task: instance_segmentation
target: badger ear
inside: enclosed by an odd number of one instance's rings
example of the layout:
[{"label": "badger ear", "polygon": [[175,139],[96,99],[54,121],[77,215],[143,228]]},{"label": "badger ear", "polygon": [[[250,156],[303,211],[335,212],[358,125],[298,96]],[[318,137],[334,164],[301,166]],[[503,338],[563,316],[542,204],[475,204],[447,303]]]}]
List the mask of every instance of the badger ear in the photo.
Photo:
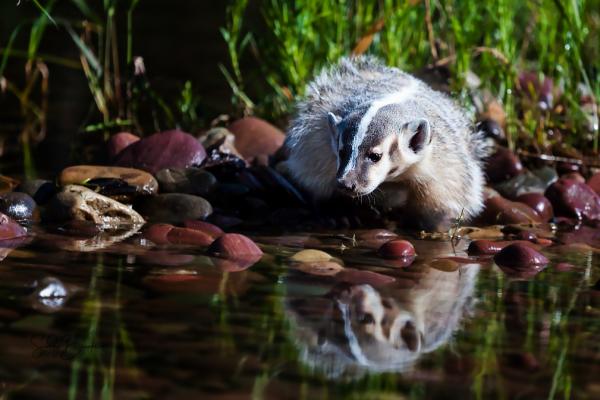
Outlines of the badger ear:
[{"label": "badger ear", "polygon": [[424,149],[431,141],[432,138],[430,125],[428,121],[424,119],[417,119],[406,124],[406,131],[410,138],[408,143],[410,148],[414,153],[418,153]]},{"label": "badger ear", "polygon": [[342,118],[339,116],[331,112],[328,112],[327,116],[328,118],[328,122],[330,130],[333,136],[336,140],[339,134],[339,127],[338,125],[342,122]]},{"label": "badger ear", "polygon": [[403,341],[408,349],[412,352],[420,352],[424,341],[422,333],[420,333],[414,324],[409,320],[400,331],[400,336]]}]

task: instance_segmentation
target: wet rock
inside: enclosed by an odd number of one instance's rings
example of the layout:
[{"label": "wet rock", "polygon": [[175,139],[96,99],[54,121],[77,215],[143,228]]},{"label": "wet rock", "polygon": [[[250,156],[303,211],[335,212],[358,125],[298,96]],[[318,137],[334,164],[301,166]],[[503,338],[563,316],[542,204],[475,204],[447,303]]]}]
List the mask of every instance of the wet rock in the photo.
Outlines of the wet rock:
[{"label": "wet rock", "polygon": [[597,173],[592,176],[591,176],[587,182],[587,185],[595,192],[600,195],[600,173]]},{"label": "wet rock", "polygon": [[169,224],[153,224],[144,229],[143,237],[158,245],[168,244],[169,242],[167,236],[170,231],[175,227]]},{"label": "wet rock", "polygon": [[523,172],[523,167],[520,160],[512,151],[507,148],[499,146],[494,154],[491,155],[486,161],[486,175],[489,182],[494,183],[499,183],[516,176]]},{"label": "wet rock", "polygon": [[61,173],[59,177],[59,185],[64,186],[71,184],[82,185],[94,180],[99,180],[103,178],[112,178],[124,181],[130,186],[133,187],[138,194],[149,195],[155,194],[158,189],[158,183],[154,177],[148,173],[140,170],[129,168],[104,166],[84,165],[79,165],[66,168]]},{"label": "wet rock", "polygon": [[587,226],[579,226],[569,231],[560,231],[558,234],[558,238],[561,243],[569,245],[576,244],[585,244],[595,248],[600,248],[600,229],[595,228]]},{"label": "wet rock", "polygon": [[514,243],[502,249],[494,258],[495,263],[500,266],[519,270],[520,269],[525,269],[547,265],[549,261],[545,256],[533,248],[522,243]]},{"label": "wet rock", "polygon": [[581,171],[581,165],[576,163],[562,162],[558,162],[556,166],[557,171],[560,176],[561,174],[561,177],[565,177],[567,175],[575,174],[578,175]]},{"label": "wet rock", "polygon": [[294,267],[299,270],[303,272],[311,275],[324,276],[333,276],[337,274],[345,268],[336,262],[330,261],[314,261],[312,262],[304,262],[296,264]]},{"label": "wet rock", "polygon": [[525,231],[521,231],[514,236],[518,240],[528,241],[532,242],[536,242],[538,239],[536,235],[532,232],[523,230]]},{"label": "wet rock", "polygon": [[461,263],[453,259],[449,258],[443,258],[439,259],[432,260],[428,265],[432,268],[444,272],[454,272],[460,268]]},{"label": "wet rock", "polygon": [[240,153],[246,160],[250,161],[258,156],[265,155],[269,156],[274,154],[283,144],[285,137],[284,133],[280,129],[261,119],[253,117],[245,117],[232,123],[227,129],[235,135],[235,146]]},{"label": "wet rock", "polygon": [[311,249],[308,249],[297,252],[289,259],[293,262],[305,263],[312,262],[323,262],[332,260],[333,257],[324,251]]},{"label": "wet rock", "polygon": [[168,168],[157,172],[156,177],[160,186],[161,192],[166,193],[180,193],[193,194],[202,196],[206,196],[213,192],[217,181],[214,175],[207,171],[201,169],[195,168],[180,169],[176,168]]},{"label": "wet rock", "polygon": [[521,195],[516,198],[516,201],[523,203],[527,205],[535,211],[536,211],[542,221],[546,222],[552,219],[554,215],[553,207],[549,200],[542,194],[538,193],[527,193]]},{"label": "wet rock", "polygon": [[140,212],[148,218],[152,222],[159,222],[176,224],[180,224],[187,220],[204,219],[212,214],[213,209],[210,203],[201,197],[187,194],[173,193],[159,195],[146,199],[140,206]]},{"label": "wet rock", "polygon": [[506,246],[506,242],[493,241],[481,239],[482,240],[476,240],[470,243],[467,252],[470,255],[478,256],[481,255],[491,255],[496,254],[502,250],[502,248]]},{"label": "wet rock", "polygon": [[39,311],[50,313],[58,311],[62,308],[68,299],[69,295],[69,292],[65,284],[57,278],[51,277],[47,277],[35,283],[36,288],[34,294],[31,296],[33,301],[33,308]]},{"label": "wet rock", "polygon": [[561,263],[557,263],[554,267],[555,270],[559,272],[566,272],[571,271],[576,268],[575,267],[573,264],[565,262],[559,262]]},{"label": "wet rock", "polygon": [[514,199],[522,194],[531,193],[538,193],[543,194],[547,187],[544,181],[532,173],[527,171],[499,184],[495,185],[495,188],[501,195],[510,199]]},{"label": "wet rock", "polygon": [[487,240],[481,239],[483,240],[476,240],[470,243],[467,252],[470,256],[493,255],[498,253],[507,247],[514,244],[518,244],[522,246],[534,248],[535,250],[536,246],[532,243],[527,241],[522,240],[514,241],[493,241]]},{"label": "wet rock", "polygon": [[359,245],[370,248],[374,249],[378,249],[384,244],[398,237],[396,233],[383,229],[369,229],[371,230],[356,231],[355,237]]},{"label": "wet rock", "polygon": [[506,144],[506,137],[504,132],[500,124],[496,121],[492,119],[488,118],[477,123],[476,128],[484,133],[485,137],[491,138],[495,141],[500,144]]},{"label": "wet rock", "polygon": [[354,269],[352,268],[345,268],[335,275],[335,280],[341,282],[357,285],[366,284],[376,287],[380,287],[393,283],[397,280],[390,276],[371,271]]},{"label": "wet rock", "polygon": [[19,192],[25,193],[32,197],[38,205],[43,205],[47,203],[56,193],[57,189],[54,183],[48,180],[36,179],[32,180],[27,180],[21,183],[14,191]]},{"label": "wet rock", "polygon": [[585,184],[572,180],[566,180],[561,178],[547,189],[545,195],[550,201],[557,216],[562,216],[575,218],[579,219],[596,220],[600,219],[600,196]]},{"label": "wet rock", "polygon": [[130,145],[140,140],[140,137],[137,136],[128,132],[121,132],[113,135],[110,139],[107,146],[108,150],[108,154],[111,159],[115,158],[120,152]]},{"label": "wet rock", "polygon": [[250,257],[262,257],[263,251],[249,238],[240,234],[224,234],[213,242],[209,248],[208,253],[215,256],[225,258],[234,259]]},{"label": "wet rock", "polygon": [[5,241],[23,237],[27,236],[27,231],[21,226],[5,214],[0,213],[0,241]]},{"label": "wet rock", "polygon": [[170,243],[174,244],[178,244],[191,245],[205,247],[209,245],[214,242],[215,238],[199,230],[192,229],[188,228],[183,228],[175,227],[167,232],[167,239]]},{"label": "wet rock", "polygon": [[209,222],[223,229],[228,229],[239,225],[243,223],[243,220],[235,216],[221,213],[214,213],[208,218]]},{"label": "wet rock", "polygon": [[68,185],[50,201],[43,214],[43,220],[49,222],[59,222],[73,220],[89,221],[99,226],[104,230],[113,230],[120,229],[124,226],[141,225],[145,223],[144,219],[135,211],[132,208],[84,187],[75,185]]},{"label": "wet rock", "polygon": [[389,241],[382,245],[378,251],[379,255],[385,258],[390,259],[403,258],[414,257],[416,254],[414,247],[409,241],[397,239]]},{"label": "wet rock", "polygon": [[188,220],[184,222],[184,227],[200,231],[206,234],[211,236],[216,239],[224,234],[223,230],[217,226],[207,222],[195,220]]},{"label": "wet rock", "polygon": [[484,205],[485,207],[483,212],[479,218],[480,221],[487,224],[512,224],[535,223],[541,222],[541,219],[535,211],[525,204],[511,201],[499,196],[485,199]]},{"label": "wet rock", "polygon": [[201,144],[192,136],[179,130],[173,130],[154,134],[148,137],[142,139],[130,145],[118,154],[115,160],[116,165],[124,167],[138,168],[153,173],[166,168],[184,168],[195,165],[200,165],[206,157],[206,152]]},{"label": "wet rock", "polygon": [[34,219],[36,208],[36,202],[28,194],[20,192],[11,192],[0,195],[0,213],[3,213],[20,223],[31,223]]}]

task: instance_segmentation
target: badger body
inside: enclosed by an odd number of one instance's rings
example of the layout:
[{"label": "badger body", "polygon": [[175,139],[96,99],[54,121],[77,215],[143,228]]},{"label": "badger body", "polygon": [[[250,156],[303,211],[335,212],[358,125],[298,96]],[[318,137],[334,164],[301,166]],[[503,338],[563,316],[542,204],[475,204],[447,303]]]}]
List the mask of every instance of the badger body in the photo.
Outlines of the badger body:
[{"label": "badger body", "polygon": [[297,112],[289,127],[285,144],[289,157],[283,166],[284,171],[317,201],[326,200],[339,193],[355,197],[367,196],[374,192],[381,193],[380,185],[403,187],[406,191],[406,200],[403,209],[414,217],[422,219],[425,227],[432,227],[439,221],[462,217],[469,220],[482,210],[482,194],[484,182],[481,161],[486,152],[483,138],[472,129],[472,125],[462,110],[448,97],[434,90],[418,79],[395,68],[387,67],[373,57],[343,58],[337,65],[322,71],[307,88],[305,97],[297,106]]}]

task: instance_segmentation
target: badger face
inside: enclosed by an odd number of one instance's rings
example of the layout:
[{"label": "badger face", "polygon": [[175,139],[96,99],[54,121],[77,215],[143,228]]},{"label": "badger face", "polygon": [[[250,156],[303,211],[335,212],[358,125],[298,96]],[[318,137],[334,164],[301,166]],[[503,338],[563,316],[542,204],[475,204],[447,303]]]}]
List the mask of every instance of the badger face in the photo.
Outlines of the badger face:
[{"label": "badger face", "polygon": [[385,104],[375,108],[374,104],[367,109],[357,110],[342,118],[332,113],[327,114],[332,136],[332,146],[337,157],[337,169],[336,178],[339,192],[355,197],[367,195],[374,191],[382,182],[401,178],[407,169],[424,158],[428,152],[432,136],[429,122],[422,118],[407,118],[407,109],[399,104]]}]

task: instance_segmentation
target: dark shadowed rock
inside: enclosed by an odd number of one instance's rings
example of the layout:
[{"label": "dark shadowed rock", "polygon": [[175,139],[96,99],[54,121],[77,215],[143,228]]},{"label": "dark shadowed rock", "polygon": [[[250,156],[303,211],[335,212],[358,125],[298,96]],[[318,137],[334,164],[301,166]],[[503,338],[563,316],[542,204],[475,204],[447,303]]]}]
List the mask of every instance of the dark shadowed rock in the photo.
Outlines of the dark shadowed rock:
[{"label": "dark shadowed rock", "polygon": [[494,183],[498,183],[511,178],[523,172],[523,167],[519,159],[512,151],[507,148],[499,146],[494,154],[491,155],[486,161],[486,175],[489,182]]},{"label": "dark shadowed rock", "polygon": [[28,194],[20,192],[11,192],[0,195],[0,212],[21,223],[28,223],[34,220],[34,213],[36,210],[36,202]]},{"label": "dark shadowed rock", "polygon": [[545,195],[550,201],[557,216],[562,216],[580,219],[596,220],[600,219],[600,196],[585,184],[572,180],[567,180],[561,178],[547,189]]},{"label": "dark shadowed rock", "polygon": [[488,118],[477,123],[476,128],[484,133],[485,137],[491,138],[499,144],[506,145],[506,137],[504,132],[502,128],[498,122],[492,119]]},{"label": "dark shadowed rock", "polygon": [[27,231],[21,226],[5,214],[0,213],[0,241],[10,240],[17,238],[24,237],[27,235]]},{"label": "dark shadowed rock", "polygon": [[528,269],[533,267],[544,266],[548,264],[549,260],[541,253],[530,246],[520,243],[514,243],[502,249],[494,258],[495,263],[500,266],[519,270],[520,269]]},{"label": "dark shadowed rock", "polygon": [[128,146],[116,157],[115,164],[124,167],[138,168],[153,173],[165,168],[184,168],[195,165],[200,165],[206,157],[206,153],[203,147],[197,139],[188,134],[177,130],[173,130],[154,134],[148,137],[142,139]]},{"label": "dark shadowed rock", "polygon": [[527,193],[521,195],[516,198],[516,201],[526,204],[536,212],[544,222],[546,222],[553,218],[554,214],[552,205],[548,199],[542,194],[538,193]]},{"label": "dark shadowed rock", "polygon": [[108,154],[111,159],[115,157],[123,150],[130,145],[140,140],[140,137],[137,136],[128,132],[121,132],[113,135],[110,139],[107,146],[108,150]]},{"label": "dark shadowed rock", "polygon": [[522,194],[531,193],[539,193],[543,194],[547,187],[546,183],[537,176],[530,172],[527,171],[508,180],[495,185],[494,188],[503,196],[510,199],[514,199]]},{"label": "dark shadowed rock", "polygon": [[561,178],[569,180],[573,180],[577,181],[581,183],[586,183],[586,181],[584,177],[578,172],[572,172],[568,173],[561,175]]},{"label": "dark shadowed rock", "polygon": [[159,222],[176,224],[180,224],[187,220],[204,219],[212,214],[213,209],[210,203],[202,197],[187,194],[173,193],[157,195],[147,199],[139,207],[140,212],[148,217],[149,221],[154,222]]},{"label": "dark shadowed rock", "polygon": [[132,208],[84,187],[75,185],[68,185],[49,202],[42,216],[44,221],[51,222],[60,222],[72,220],[90,221],[99,226],[105,230],[113,230],[120,229],[125,225],[142,225],[146,221],[135,211]]},{"label": "dark shadowed rock", "polygon": [[80,185],[88,184],[92,181],[97,181],[97,185],[102,183],[98,182],[104,178],[121,180],[133,188],[136,193],[147,195],[155,194],[158,190],[158,183],[154,177],[148,173],[137,169],[118,167],[87,165],[79,165],[66,168],[61,173],[59,177],[59,185],[64,186],[71,184]]},{"label": "dark shadowed rock", "polygon": [[173,168],[162,169],[156,173],[156,177],[160,185],[161,192],[166,193],[181,193],[194,194],[202,196],[207,196],[212,192],[217,182],[215,176],[209,172],[194,167],[185,169]]},{"label": "dark shadowed rock", "polygon": [[32,197],[38,205],[43,205],[55,195],[57,191],[56,185],[52,182],[48,180],[36,179],[32,180],[27,180],[21,183],[14,191],[25,193]]},{"label": "dark shadowed rock", "polygon": [[227,129],[235,135],[235,146],[239,152],[246,160],[250,161],[258,156],[265,155],[269,156],[274,154],[283,144],[285,137],[284,133],[280,129],[261,119],[254,117],[245,117],[232,123]]},{"label": "dark shadowed rock", "polygon": [[508,200],[499,196],[486,199],[484,203],[485,207],[483,212],[479,218],[480,221],[487,224],[510,224],[533,223],[537,223],[541,222],[541,219],[535,211],[525,204]]}]

